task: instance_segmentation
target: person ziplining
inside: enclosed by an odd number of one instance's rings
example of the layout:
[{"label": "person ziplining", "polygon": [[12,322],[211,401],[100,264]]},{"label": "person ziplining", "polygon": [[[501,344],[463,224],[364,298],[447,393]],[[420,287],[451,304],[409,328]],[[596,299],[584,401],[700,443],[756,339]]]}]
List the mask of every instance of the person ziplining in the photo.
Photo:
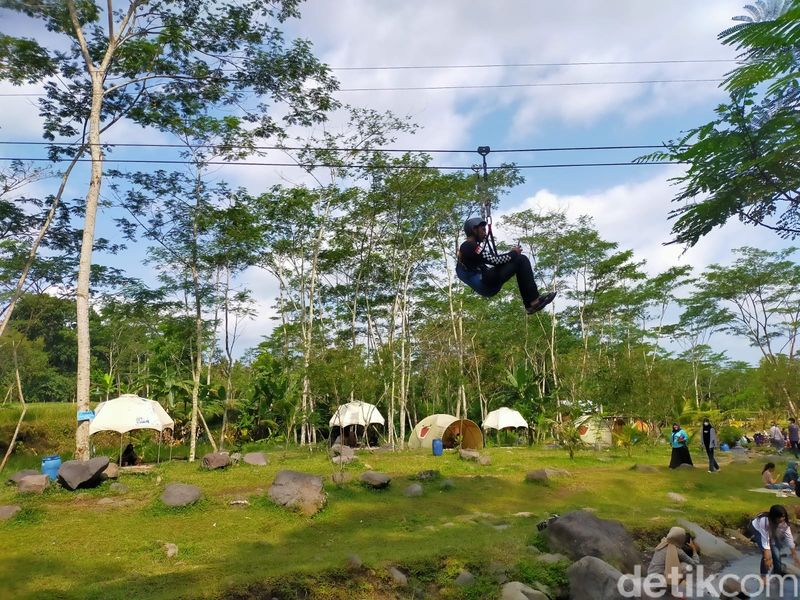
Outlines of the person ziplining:
[{"label": "person ziplining", "polygon": [[[464,224],[466,239],[461,245],[457,254],[456,273],[459,279],[481,296],[488,297],[496,295],[510,278],[516,275],[518,287],[527,314],[534,314],[552,302],[556,295],[555,291],[540,296],[529,258],[522,253],[521,247],[515,246],[508,252],[498,254],[491,230],[491,205],[488,198],[482,209],[482,217],[475,217],[467,219]],[[489,146],[480,146],[477,151],[483,158],[483,169],[484,183],[487,177],[486,155],[490,152]]]}]

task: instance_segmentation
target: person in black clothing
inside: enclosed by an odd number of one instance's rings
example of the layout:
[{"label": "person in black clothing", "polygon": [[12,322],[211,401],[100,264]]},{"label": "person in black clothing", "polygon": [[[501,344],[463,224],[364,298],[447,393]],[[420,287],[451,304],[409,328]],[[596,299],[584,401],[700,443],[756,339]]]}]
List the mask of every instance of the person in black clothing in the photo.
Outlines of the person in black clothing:
[{"label": "person in black clothing", "polygon": [[121,457],[121,462],[120,466],[133,466],[138,464],[139,459],[131,443],[129,443],[124,450]]},{"label": "person in black clothing", "polygon": [[703,420],[702,436],[703,446],[707,453],[709,461],[709,467],[708,472],[712,473],[721,470],[714,456],[714,452],[718,444],[716,430],[710,422],[708,418]]},{"label": "person in black clothing", "polygon": [[525,309],[528,314],[532,314],[542,309],[555,298],[556,292],[540,295],[534,279],[532,268],[529,259],[523,255],[520,247],[515,245],[510,252],[496,254],[486,241],[487,236],[486,221],[476,217],[467,220],[464,224],[464,231],[467,238],[460,246],[456,268],[456,273],[460,280],[482,296],[489,297],[496,295],[502,288],[505,282],[515,275]]}]

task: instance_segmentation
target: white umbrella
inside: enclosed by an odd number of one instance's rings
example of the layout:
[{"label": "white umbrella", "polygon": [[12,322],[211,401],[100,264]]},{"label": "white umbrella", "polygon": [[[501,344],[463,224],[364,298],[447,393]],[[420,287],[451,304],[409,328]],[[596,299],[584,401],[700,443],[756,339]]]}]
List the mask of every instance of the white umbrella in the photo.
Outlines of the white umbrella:
[{"label": "white umbrella", "polygon": [[329,426],[333,427],[337,426],[343,428],[348,426],[357,425],[365,427],[371,424],[376,424],[385,425],[385,419],[374,405],[360,401],[354,401],[341,405],[330,419]]},{"label": "white umbrella", "polygon": [[125,394],[115,399],[100,403],[95,410],[95,416],[90,425],[90,435],[103,431],[114,431],[121,434],[120,455],[121,461],[123,435],[127,432],[139,429],[152,429],[159,432],[159,446],[158,459],[160,462],[161,435],[165,429],[174,429],[174,422],[158,402],[140,397],[134,394]]},{"label": "white umbrella", "polygon": [[528,428],[528,425],[523,416],[517,411],[506,407],[502,407],[489,413],[484,421],[482,425],[484,429],[500,429],[521,427]]}]

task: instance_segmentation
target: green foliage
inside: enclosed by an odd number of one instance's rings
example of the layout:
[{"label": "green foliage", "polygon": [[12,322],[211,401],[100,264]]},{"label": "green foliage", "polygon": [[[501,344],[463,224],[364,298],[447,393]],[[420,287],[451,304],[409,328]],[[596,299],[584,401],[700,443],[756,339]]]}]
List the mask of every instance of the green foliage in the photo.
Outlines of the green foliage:
[{"label": "green foliage", "polygon": [[646,434],[630,424],[626,424],[620,429],[613,431],[612,435],[615,443],[625,449],[629,457],[631,453],[634,446],[646,440]]},{"label": "green foliage", "polygon": [[737,427],[730,425],[722,425],[717,431],[717,436],[719,444],[725,443],[730,447],[734,447],[744,434],[743,430]]},{"label": "green foliage", "polygon": [[555,426],[555,433],[557,441],[562,447],[568,451],[570,459],[574,459],[574,454],[576,450],[584,447],[584,443],[581,438],[580,427],[576,425],[574,420],[565,421]]}]

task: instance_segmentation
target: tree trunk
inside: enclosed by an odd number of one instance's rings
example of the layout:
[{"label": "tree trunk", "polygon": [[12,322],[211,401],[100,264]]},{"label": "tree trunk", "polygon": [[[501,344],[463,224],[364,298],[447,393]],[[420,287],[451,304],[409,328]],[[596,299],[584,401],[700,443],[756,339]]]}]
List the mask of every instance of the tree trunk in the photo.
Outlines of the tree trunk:
[{"label": "tree trunk", "polygon": [[27,409],[22,389],[20,377],[16,350],[16,346],[12,342],[12,351],[14,363],[16,382],[20,401],[22,405],[22,411],[11,440],[9,444],[8,448],[0,465],[0,472],[2,472],[7,462],[7,461],[14,449],[21,425],[25,416]]}]

